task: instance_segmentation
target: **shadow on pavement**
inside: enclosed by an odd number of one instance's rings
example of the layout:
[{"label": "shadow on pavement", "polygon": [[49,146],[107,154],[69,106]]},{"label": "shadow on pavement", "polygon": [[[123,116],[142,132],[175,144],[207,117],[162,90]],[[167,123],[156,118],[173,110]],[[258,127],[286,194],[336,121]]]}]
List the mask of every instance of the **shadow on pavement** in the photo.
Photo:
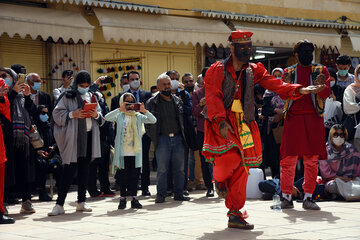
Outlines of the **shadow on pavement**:
[{"label": "shadow on pavement", "polygon": [[215,231],[211,233],[204,233],[204,235],[198,239],[202,240],[215,239],[238,240],[241,239],[256,239],[264,233],[263,231],[259,231],[253,230],[252,231],[239,229],[234,229],[226,228],[226,229],[219,231]]},{"label": "shadow on pavement", "polygon": [[298,220],[311,221],[309,222],[314,221],[318,222],[322,221],[323,222],[327,221],[329,223],[335,223],[338,219],[339,221],[340,217],[334,216],[331,212],[323,211],[310,211],[312,210],[306,211],[298,211],[294,209],[290,209],[288,210],[283,210],[284,215],[285,214],[289,216],[283,217],[293,223],[297,222]]},{"label": "shadow on pavement", "polygon": [[90,213],[78,212],[74,212],[70,213],[66,213],[62,215],[56,216],[50,216],[52,217],[47,216],[42,218],[34,219],[35,223],[36,221],[47,222],[65,222],[74,221],[78,221],[85,217],[91,216],[91,211]]},{"label": "shadow on pavement", "polygon": [[191,202],[196,203],[218,203],[224,201],[218,197],[208,197],[204,196],[196,199],[194,199],[193,198]]}]

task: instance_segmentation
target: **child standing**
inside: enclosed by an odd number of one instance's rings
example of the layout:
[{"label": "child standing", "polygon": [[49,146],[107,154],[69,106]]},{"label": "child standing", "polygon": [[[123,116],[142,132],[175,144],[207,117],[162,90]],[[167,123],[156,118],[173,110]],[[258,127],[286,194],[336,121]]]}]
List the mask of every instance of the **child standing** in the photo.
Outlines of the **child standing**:
[{"label": "child standing", "polygon": [[131,208],[142,208],[142,207],[137,198],[137,185],[142,165],[142,143],[141,139],[144,132],[143,123],[152,124],[156,123],[156,119],[150,112],[146,110],[142,102],[138,111],[137,112],[135,105],[136,101],[134,96],[130,93],[124,93],[120,99],[120,108],[117,109],[107,114],[104,118],[108,121],[116,122],[117,126],[117,129],[115,141],[115,151],[113,163],[113,168],[120,168],[120,201],[118,209],[126,209],[126,201],[127,191],[132,197]]}]

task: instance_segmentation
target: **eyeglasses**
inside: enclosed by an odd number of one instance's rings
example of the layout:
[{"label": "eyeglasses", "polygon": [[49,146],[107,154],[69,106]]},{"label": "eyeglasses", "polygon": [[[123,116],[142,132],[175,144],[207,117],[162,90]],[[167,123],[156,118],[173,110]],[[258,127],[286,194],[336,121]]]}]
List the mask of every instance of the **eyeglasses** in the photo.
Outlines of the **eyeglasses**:
[{"label": "eyeglasses", "polygon": [[333,136],[333,137],[337,137],[341,136],[339,137],[344,138],[345,136],[345,134],[344,133],[340,133],[340,134],[335,132]]}]

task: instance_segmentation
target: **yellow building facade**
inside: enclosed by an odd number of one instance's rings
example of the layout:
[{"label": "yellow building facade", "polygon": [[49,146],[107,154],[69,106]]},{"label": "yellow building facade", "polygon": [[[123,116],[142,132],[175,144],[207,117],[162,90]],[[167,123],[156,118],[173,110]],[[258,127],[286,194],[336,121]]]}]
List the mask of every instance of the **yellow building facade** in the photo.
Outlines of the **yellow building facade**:
[{"label": "yellow building facade", "polygon": [[[20,63],[26,66],[28,72],[36,72],[49,81],[42,88],[50,92],[52,88],[59,86],[60,72],[66,68],[90,70],[94,79],[103,74],[100,69],[115,68],[109,75],[117,76],[116,85],[106,92],[108,101],[121,90],[119,83],[120,75],[132,68],[142,73],[142,88],[149,90],[151,86],[156,85],[156,78],[160,73],[170,70],[177,70],[181,75],[188,72],[198,75],[206,63],[207,49],[227,46],[227,35],[234,29],[244,29],[254,32],[254,44],[259,51],[272,48],[288,54],[293,44],[301,37],[313,39],[317,45],[317,61],[322,47],[337,47],[340,53],[356,57],[360,56],[360,1],[310,0],[255,0],[251,1],[239,0],[186,0],[178,1],[172,0],[142,1],[130,0],[113,2],[93,0],[29,0],[29,5],[15,5],[10,2],[1,4],[14,14],[18,10],[24,12],[14,17],[9,17],[1,7],[0,19],[9,21],[6,25],[2,22],[0,35],[0,66],[9,66],[15,63]],[[130,58],[139,60],[132,62],[102,64],[102,60],[121,60]],[[40,12],[35,16],[46,15],[46,19],[31,20],[33,9]],[[78,48],[74,45],[89,43],[86,48]],[[55,44],[60,37],[64,42]],[[73,40],[71,44],[67,43],[70,38]],[[270,60],[268,65],[263,64],[270,69]]]}]

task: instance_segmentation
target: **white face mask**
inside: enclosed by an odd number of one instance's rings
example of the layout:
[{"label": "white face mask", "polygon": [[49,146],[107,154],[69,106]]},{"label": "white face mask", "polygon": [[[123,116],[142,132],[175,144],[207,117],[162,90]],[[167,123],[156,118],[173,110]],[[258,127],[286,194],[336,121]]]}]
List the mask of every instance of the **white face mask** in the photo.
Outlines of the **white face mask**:
[{"label": "white face mask", "polygon": [[138,89],[139,88],[141,83],[140,82],[139,80],[135,80],[131,82],[130,85],[133,89]]},{"label": "white face mask", "polygon": [[333,139],[333,143],[337,146],[341,146],[345,143],[345,139],[339,136],[338,137],[334,137]]},{"label": "white face mask", "polygon": [[123,91],[127,92],[130,88],[130,85],[128,84],[126,84],[122,86]]},{"label": "white face mask", "polygon": [[172,91],[173,90],[177,90],[179,86],[179,81],[175,80],[171,80]]}]

